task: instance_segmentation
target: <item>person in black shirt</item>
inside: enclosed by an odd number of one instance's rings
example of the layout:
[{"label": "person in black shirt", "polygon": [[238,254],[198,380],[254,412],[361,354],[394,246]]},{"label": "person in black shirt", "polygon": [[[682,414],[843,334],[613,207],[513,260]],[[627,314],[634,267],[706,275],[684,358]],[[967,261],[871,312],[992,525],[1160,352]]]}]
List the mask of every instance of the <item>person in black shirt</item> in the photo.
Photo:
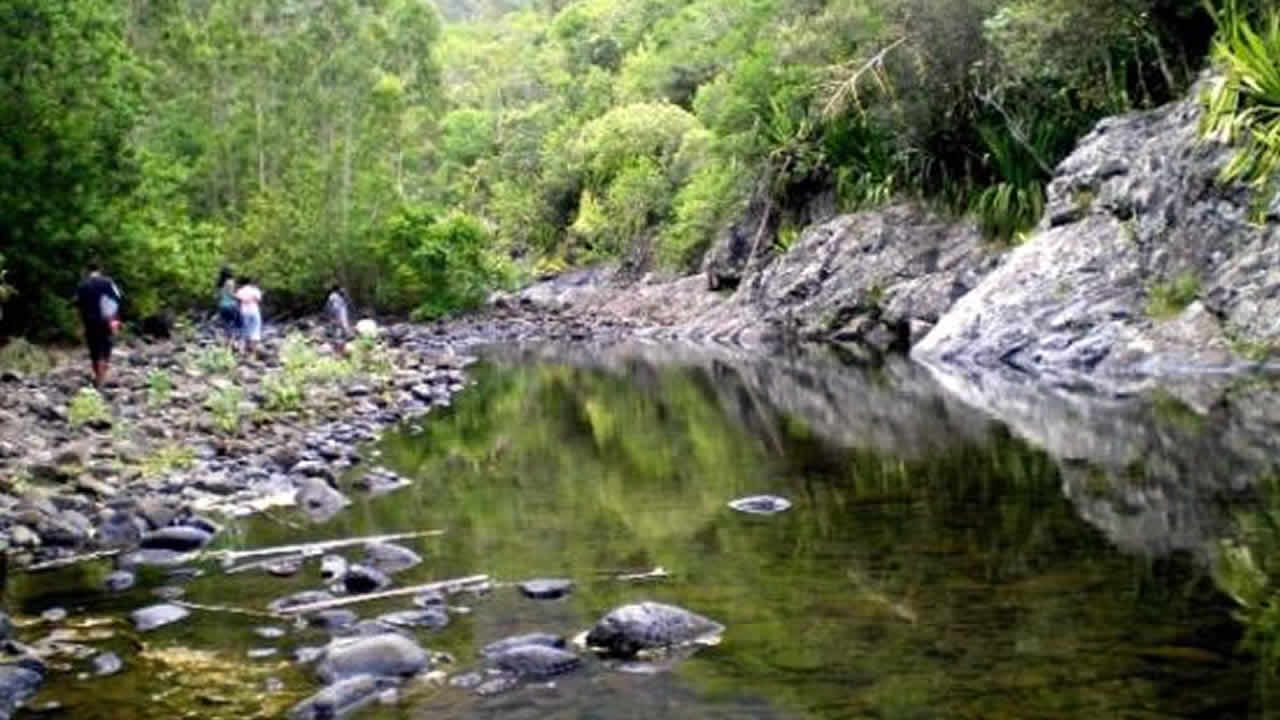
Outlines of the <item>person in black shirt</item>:
[{"label": "person in black shirt", "polygon": [[112,337],[119,325],[118,316],[122,293],[111,278],[101,272],[101,267],[95,264],[88,275],[79,285],[76,292],[76,302],[83,325],[91,361],[95,387],[101,388],[107,376],[112,348]]}]

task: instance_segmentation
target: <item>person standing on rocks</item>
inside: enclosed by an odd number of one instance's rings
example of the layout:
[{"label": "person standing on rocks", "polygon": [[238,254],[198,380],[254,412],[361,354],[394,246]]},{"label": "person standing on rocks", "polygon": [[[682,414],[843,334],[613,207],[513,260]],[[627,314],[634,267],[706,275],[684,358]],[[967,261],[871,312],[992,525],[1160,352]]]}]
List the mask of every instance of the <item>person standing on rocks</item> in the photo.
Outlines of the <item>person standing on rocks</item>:
[{"label": "person standing on rocks", "polygon": [[102,272],[101,265],[95,262],[91,265],[90,272],[76,289],[76,303],[83,325],[86,342],[90,355],[94,386],[100,390],[106,381],[112,349],[112,337],[118,330],[120,324],[118,317],[122,294],[115,282]]},{"label": "person standing on rocks", "polygon": [[346,343],[351,335],[351,327],[349,319],[349,305],[345,293],[340,285],[334,284],[328,295],[325,308],[329,323],[328,329],[330,337],[333,342],[335,352],[340,355],[344,355],[346,351]]},{"label": "person standing on rocks", "polygon": [[262,292],[253,282],[251,278],[245,277],[240,280],[240,286],[234,295],[238,302],[241,335],[246,352],[252,352],[261,340],[262,324],[260,305],[262,298]]},{"label": "person standing on rocks", "polygon": [[225,265],[220,271],[217,284],[218,294],[217,316],[225,334],[229,341],[233,342],[240,333],[240,317],[239,302],[236,297],[236,288],[234,276],[230,268]]}]

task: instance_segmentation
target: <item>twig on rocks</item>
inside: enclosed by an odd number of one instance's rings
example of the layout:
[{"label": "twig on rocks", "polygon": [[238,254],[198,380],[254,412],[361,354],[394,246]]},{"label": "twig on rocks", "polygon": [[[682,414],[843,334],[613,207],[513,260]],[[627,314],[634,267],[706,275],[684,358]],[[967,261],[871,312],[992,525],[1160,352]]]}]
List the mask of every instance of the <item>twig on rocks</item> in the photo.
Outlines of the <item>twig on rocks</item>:
[{"label": "twig on rocks", "polygon": [[110,549],[46,561],[30,565],[21,570],[30,573],[42,572],[67,567],[81,563],[114,557],[120,553],[120,549]]},{"label": "twig on rocks", "polygon": [[473,586],[489,582],[490,578],[486,573],[466,577],[435,582],[380,592],[359,595],[284,608],[279,612],[286,614],[302,614],[376,600],[417,594],[434,591],[447,592],[457,592]]},{"label": "twig on rocks", "polygon": [[207,555],[212,558],[220,558],[224,565],[230,565],[241,559],[273,555],[290,554],[312,555],[334,549],[358,545],[416,538],[438,536],[444,534],[442,529],[425,531],[361,537],[246,550],[239,551],[233,550],[216,551]]},{"label": "twig on rocks", "polygon": [[193,610],[239,615],[258,618],[271,619],[280,619],[282,615],[229,606],[210,605],[178,600],[171,603],[174,605]]}]

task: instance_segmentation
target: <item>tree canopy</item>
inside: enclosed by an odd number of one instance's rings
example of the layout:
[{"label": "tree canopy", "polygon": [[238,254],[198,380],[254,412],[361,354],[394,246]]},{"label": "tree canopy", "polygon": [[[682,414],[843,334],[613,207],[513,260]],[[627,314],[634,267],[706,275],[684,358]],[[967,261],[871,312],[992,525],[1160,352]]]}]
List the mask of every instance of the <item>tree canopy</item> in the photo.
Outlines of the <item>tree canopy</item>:
[{"label": "tree canopy", "polygon": [[[979,217],[992,236],[1008,239],[1037,221],[1049,172],[1099,117],[1168,101],[1184,91],[1211,49],[1214,15],[1198,0],[442,0],[129,0],[5,0],[0,4],[1,164],[8,180],[0,198],[0,332],[52,337],[74,328],[67,298],[89,258],[100,255],[125,289],[131,315],[208,305],[216,269],[225,263],[260,280],[274,312],[311,309],[333,281],[345,285],[360,305],[378,311],[434,316],[476,304],[486,290],[538,271],[607,258],[692,270],[713,238],[751,200],[769,199],[783,232],[794,232],[804,203],[816,193],[833,193],[845,211],[912,196]],[[1233,17],[1258,18],[1261,1],[1235,1]]]}]

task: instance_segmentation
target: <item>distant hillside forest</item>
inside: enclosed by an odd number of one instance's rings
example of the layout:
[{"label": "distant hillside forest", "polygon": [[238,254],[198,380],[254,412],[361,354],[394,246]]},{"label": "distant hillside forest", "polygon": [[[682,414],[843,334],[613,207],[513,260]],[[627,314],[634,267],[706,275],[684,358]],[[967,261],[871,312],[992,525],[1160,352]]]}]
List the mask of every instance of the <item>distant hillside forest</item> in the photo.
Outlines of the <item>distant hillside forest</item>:
[{"label": "distant hillside forest", "polygon": [[[914,197],[954,213],[973,213],[994,240],[1012,240],[1038,220],[1050,170],[1100,117],[1162,103],[1183,93],[1205,65],[1215,32],[1215,10],[1198,0],[439,0],[236,0],[3,0],[0,4],[0,165],[6,181],[0,189],[0,332],[51,339],[75,331],[68,297],[90,257],[101,257],[125,290],[129,316],[212,305],[215,272],[225,263],[263,284],[269,312],[302,311],[319,303],[328,284],[340,281],[363,308],[427,318],[476,305],[489,290],[572,265],[614,258],[635,267],[692,271],[717,233],[754,198],[788,215],[818,193],[833,194],[843,211]],[[1264,0],[1232,3],[1232,16],[1261,24]],[[800,228],[785,219],[771,244],[783,251]]]}]

